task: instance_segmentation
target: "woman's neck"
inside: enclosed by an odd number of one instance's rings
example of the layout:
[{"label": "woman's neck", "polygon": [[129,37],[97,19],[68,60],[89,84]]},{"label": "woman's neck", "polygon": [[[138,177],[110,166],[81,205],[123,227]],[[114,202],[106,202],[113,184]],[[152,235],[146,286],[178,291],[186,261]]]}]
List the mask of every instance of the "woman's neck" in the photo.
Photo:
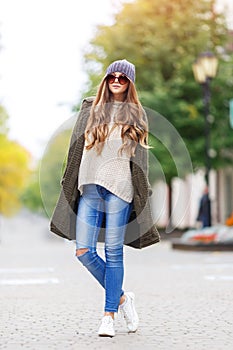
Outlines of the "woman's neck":
[{"label": "woman's neck", "polygon": [[125,100],[125,94],[116,94],[112,95],[111,100],[112,98],[112,102],[124,102]]},{"label": "woman's neck", "polygon": [[113,102],[123,102],[124,101],[124,97],[122,96],[123,97],[117,96],[113,98]]}]

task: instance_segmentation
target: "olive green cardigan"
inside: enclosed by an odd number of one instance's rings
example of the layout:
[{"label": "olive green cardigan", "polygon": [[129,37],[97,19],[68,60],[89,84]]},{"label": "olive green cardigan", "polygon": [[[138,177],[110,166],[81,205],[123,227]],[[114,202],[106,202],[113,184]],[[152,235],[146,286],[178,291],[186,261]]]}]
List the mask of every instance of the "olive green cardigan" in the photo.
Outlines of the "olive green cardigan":
[{"label": "olive green cardigan", "polygon": [[[93,96],[84,100],[75,125],[73,131],[70,143],[66,168],[61,181],[61,191],[50,222],[50,230],[54,233],[64,238],[71,240],[75,240],[76,228],[76,217],[80,195],[78,188],[78,180],[79,168],[81,161],[84,145],[84,134],[86,126],[93,100]],[[160,237],[152,218],[149,196],[152,192],[148,180],[148,151],[138,143],[136,149],[135,156],[131,158],[132,183],[134,188],[133,209],[127,226],[124,244],[136,248],[142,248],[151,245],[160,241]],[[99,241],[103,241],[104,237],[104,222],[99,237]]]}]

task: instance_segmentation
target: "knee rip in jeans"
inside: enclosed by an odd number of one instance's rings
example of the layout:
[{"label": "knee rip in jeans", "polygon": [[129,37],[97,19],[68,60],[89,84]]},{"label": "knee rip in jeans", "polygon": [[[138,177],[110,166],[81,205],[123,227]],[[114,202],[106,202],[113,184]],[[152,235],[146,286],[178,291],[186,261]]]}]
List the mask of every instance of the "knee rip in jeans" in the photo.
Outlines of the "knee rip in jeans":
[{"label": "knee rip in jeans", "polygon": [[80,249],[76,249],[76,256],[79,257],[83,255],[90,250],[87,248],[78,248]]}]

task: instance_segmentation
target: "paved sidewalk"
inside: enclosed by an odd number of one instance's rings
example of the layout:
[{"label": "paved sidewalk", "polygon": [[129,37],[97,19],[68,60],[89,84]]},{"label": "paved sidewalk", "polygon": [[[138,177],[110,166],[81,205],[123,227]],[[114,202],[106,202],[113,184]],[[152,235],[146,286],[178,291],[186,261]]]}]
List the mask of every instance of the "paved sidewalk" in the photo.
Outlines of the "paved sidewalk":
[{"label": "paved sidewalk", "polygon": [[[140,319],[140,326],[137,334],[128,334],[123,319],[116,319],[116,338],[101,338],[96,335],[103,310],[104,292],[93,278],[75,258],[75,245],[48,232],[48,220],[24,213],[12,219],[2,219],[0,230],[0,349],[15,350],[21,349],[38,350],[112,349],[157,350],[233,350],[233,255],[229,252],[189,252],[172,250],[169,240],[163,241],[156,245],[140,251],[125,247],[125,290],[134,290],[136,297],[136,304]],[[103,245],[99,250],[103,255]]]}]

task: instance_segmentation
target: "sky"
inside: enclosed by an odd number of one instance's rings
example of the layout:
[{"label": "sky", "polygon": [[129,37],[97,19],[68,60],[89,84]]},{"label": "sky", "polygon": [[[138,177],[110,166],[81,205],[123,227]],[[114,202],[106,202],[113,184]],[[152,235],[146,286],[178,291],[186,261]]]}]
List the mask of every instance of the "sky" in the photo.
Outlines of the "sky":
[{"label": "sky", "polygon": [[79,101],[80,93],[86,80],[83,68],[83,52],[95,30],[95,26],[99,24],[111,24],[113,14],[119,1],[110,0],[88,0],[82,1],[70,0],[0,0],[0,42],[1,46],[0,55],[0,102],[7,110],[10,117],[9,121],[10,137],[18,141],[31,152],[34,157],[40,158],[50,137],[59,126],[72,115],[71,110],[72,106]]},{"label": "sky", "polygon": [[[113,15],[121,0],[86,0],[82,1],[72,0],[0,0],[0,43],[1,47],[0,54],[0,102],[7,110],[10,117],[9,122],[10,138],[15,140],[29,150],[35,159],[39,159],[42,155],[50,138],[60,125],[72,116],[71,107],[78,102],[87,78],[84,72],[83,63],[83,57],[84,51],[94,33],[97,24],[111,24]],[[229,23],[233,23],[233,0],[218,0],[218,8],[223,10],[224,4],[228,4]]]}]

